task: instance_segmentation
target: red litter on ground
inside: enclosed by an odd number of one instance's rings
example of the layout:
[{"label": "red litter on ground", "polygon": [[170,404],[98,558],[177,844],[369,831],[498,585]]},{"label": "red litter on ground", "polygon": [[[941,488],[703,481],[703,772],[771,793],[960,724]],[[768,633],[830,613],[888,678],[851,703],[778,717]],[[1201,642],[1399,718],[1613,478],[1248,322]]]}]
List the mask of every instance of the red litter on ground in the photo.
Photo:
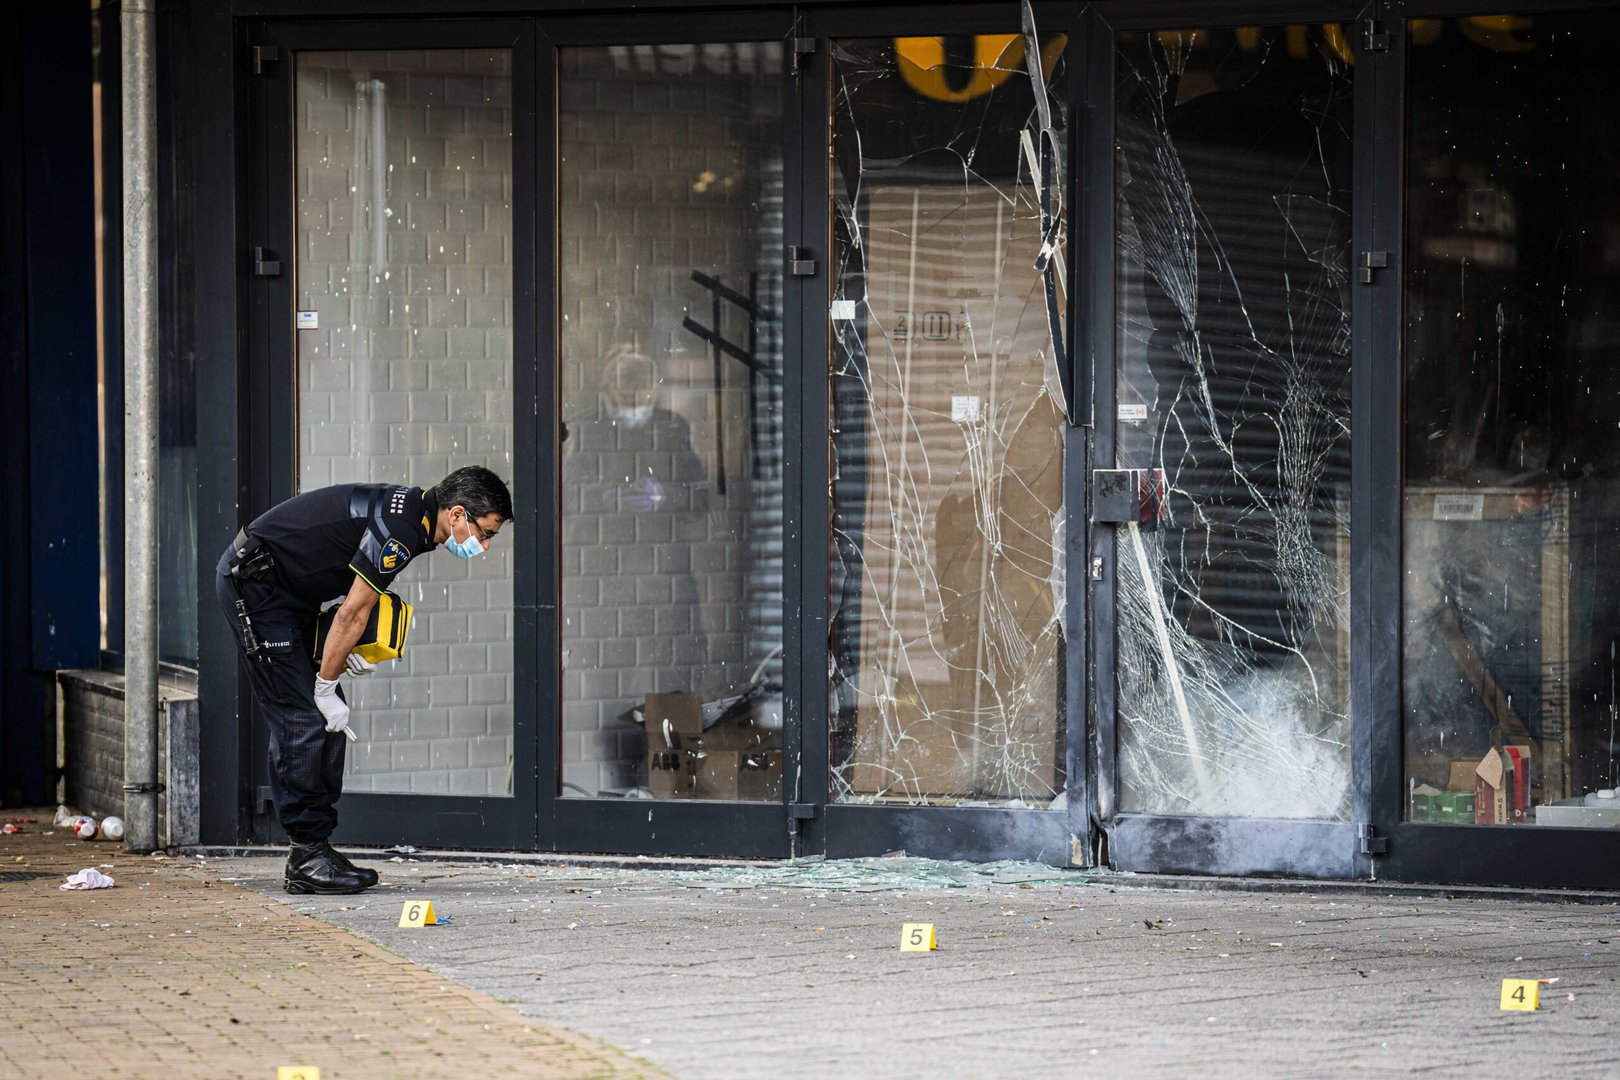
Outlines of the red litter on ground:
[{"label": "red litter on ground", "polygon": [[5,834],[7,835],[20,833],[22,830],[14,823],[8,822],[0,826],[0,834]]}]

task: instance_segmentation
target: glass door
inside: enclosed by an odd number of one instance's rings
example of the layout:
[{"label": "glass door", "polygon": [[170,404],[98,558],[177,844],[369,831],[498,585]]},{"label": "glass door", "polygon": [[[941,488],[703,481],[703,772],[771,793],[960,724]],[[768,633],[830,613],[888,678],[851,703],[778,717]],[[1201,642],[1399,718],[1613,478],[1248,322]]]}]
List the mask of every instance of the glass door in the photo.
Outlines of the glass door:
[{"label": "glass door", "polygon": [[829,854],[869,854],[896,849],[933,856],[1070,860],[1064,551],[1069,100],[1065,32],[1042,35],[1013,23],[966,32],[909,17],[892,31],[832,38],[826,45],[830,149],[827,402],[829,424],[826,814],[821,840]]},{"label": "glass door", "polygon": [[1348,876],[1352,871],[1350,664],[1351,255],[1354,61],[1348,23],[1283,26],[1117,30],[1112,34],[1114,357],[1099,383],[1097,460],[1114,466],[1095,475],[1093,575],[1099,596],[1098,669],[1114,676],[1098,693],[1100,796],[1113,864],[1123,869]]},{"label": "glass door", "polygon": [[738,18],[718,34],[711,21],[640,20],[632,30],[622,19],[547,23],[556,90],[555,280],[561,606],[558,627],[560,719],[555,778],[546,779],[550,844],[565,849],[767,856],[787,854],[785,699],[799,664],[785,649],[785,616],[797,585],[789,581],[785,533],[796,466],[789,451],[787,382],[799,370],[783,339],[788,63],[785,21]]},{"label": "glass door", "polygon": [[[261,508],[300,492],[338,483],[386,483],[430,489],[456,467],[482,464],[508,480],[517,497],[517,519],[483,559],[423,558],[402,573],[394,590],[415,609],[408,650],[369,679],[345,681],[358,740],[348,752],[339,838],[350,843],[524,847],[534,843],[534,694],[519,675],[535,646],[532,435],[516,422],[515,403],[532,395],[532,252],[523,238],[533,221],[531,188],[518,164],[533,147],[533,55],[524,26],[469,22],[448,27],[276,26],[265,31],[254,88],[269,154],[253,278],[268,320],[253,345],[262,393],[254,394],[253,499]],[[262,770],[266,733],[255,727],[256,769]]]}]

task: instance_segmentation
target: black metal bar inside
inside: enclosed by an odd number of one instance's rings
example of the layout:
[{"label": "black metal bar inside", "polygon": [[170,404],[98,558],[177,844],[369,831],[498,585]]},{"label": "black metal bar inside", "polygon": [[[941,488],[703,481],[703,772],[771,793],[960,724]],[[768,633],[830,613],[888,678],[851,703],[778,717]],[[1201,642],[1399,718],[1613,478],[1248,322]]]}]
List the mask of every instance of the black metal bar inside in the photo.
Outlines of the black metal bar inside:
[{"label": "black metal bar inside", "polygon": [[1093,301],[1092,255],[1095,244],[1088,215],[1095,210],[1082,197],[1090,186],[1081,179],[1088,161],[1096,118],[1090,108],[1088,79],[1095,21],[1083,15],[1070,33],[1066,56],[1069,124],[1068,172],[1064,203],[1071,209],[1070,238],[1067,253],[1072,416],[1064,431],[1064,564],[1066,568],[1063,625],[1064,672],[1063,719],[1066,730],[1066,784],[1069,827],[1085,865],[1092,863],[1092,809],[1096,799],[1090,760],[1091,733],[1090,598],[1088,575],[1090,462],[1093,416],[1093,355],[1088,335],[1093,322],[1085,306]]},{"label": "black metal bar inside", "polygon": [[[819,53],[801,58],[800,72],[788,90],[793,127],[787,143],[784,172],[788,243],[806,247],[824,269],[814,276],[784,275],[784,355],[788,388],[783,443],[794,449],[784,469],[788,511],[786,552],[793,566],[787,578],[786,667],[784,790],[787,803],[821,805],[827,800],[829,763],[829,706],[827,680],[829,648],[829,413],[827,304],[832,263],[830,219],[828,209],[831,66],[824,40]],[[804,821],[788,819],[795,855],[826,851],[825,819],[820,817]],[[794,26],[795,36],[820,36],[812,19]]]},{"label": "black metal bar inside", "polygon": [[[213,631],[220,617],[212,585],[214,557],[244,521],[251,478],[249,452],[252,351],[241,346],[262,314],[248,305],[245,266],[238,254],[246,250],[251,216],[248,181],[258,148],[240,133],[252,131],[246,82],[235,64],[241,34],[226,13],[196,4],[189,9],[193,64],[190,72],[193,173],[223,177],[223,182],[192,185],[193,275],[210,286],[193,291],[194,323],[199,357],[194,390],[197,400],[219,406],[198,409],[198,453],[197,547],[198,551],[199,707],[206,718],[200,748],[200,828],[203,842],[236,842],[251,838],[250,778],[254,761],[242,719],[249,713],[233,638]],[[109,219],[108,235],[121,235]],[[115,261],[117,245],[106,245]]]},{"label": "black metal bar inside", "polygon": [[[1087,19],[1084,94],[1077,205],[1081,264],[1077,350],[1087,358],[1092,418],[1088,466],[1092,469],[1111,467],[1114,461],[1115,342],[1114,337],[1115,270],[1114,251],[1114,56],[1112,27],[1093,13]],[[1090,647],[1091,723],[1087,751],[1093,774],[1092,804],[1086,810],[1106,827],[1114,814],[1117,802],[1115,640],[1114,530],[1090,522],[1089,477],[1081,477],[1087,543],[1078,565],[1070,564],[1070,590],[1086,589],[1089,603],[1088,643]]]},{"label": "black metal bar inside", "polygon": [[[546,451],[557,445],[556,410],[541,409],[548,400],[553,303],[539,283],[551,280],[550,244],[553,198],[553,174],[538,167],[552,132],[554,114],[549,49],[543,65],[534,24],[525,24],[513,43],[512,107],[513,111],[513,322],[512,345],[513,475],[509,478],[514,500],[513,559],[513,652],[517,672],[546,670],[541,659],[559,654],[553,624],[543,617],[549,603],[554,612],[557,573],[555,497],[548,482]],[[512,808],[498,807],[513,845],[534,849],[540,844],[541,778],[557,775],[555,762],[543,771],[544,747],[555,747],[556,714],[547,712],[538,680],[513,677]],[[532,422],[524,422],[525,403],[532,403]]]},{"label": "black metal bar inside", "polygon": [[[533,648],[516,654],[529,657],[534,671],[549,674],[549,687],[527,679],[535,713],[532,784],[537,820],[536,848],[556,850],[561,830],[556,815],[561,773],[561,569],[562,563],[561,464],[564,451],[561,407],[560,322],[558,318],[558,200],[556,167],[558,134],[556,49],[542,28],[535,28],[532,86],[534,137],[516,161],[523,162],[532,176],[533,279],[531,305],[524,319],[532,328],[532,399],[517,393],[515,409],[521,417],[523,402],[532,402],[530,441],[523,457],[533,469],[530,484],[533,540],[530,585],[519,578],[518,602],[533,601]],[[520,491],[525,482],[521,468],[515,478]],[[514,363],[523,365],[522,352],[515,349]]]},{"label": "black metal bar inside", "polygon": [[[1351,623],[1352,804],[1354,820],[1374,823],[1385,836],[1402,817],[1401,766],[1402,761],[1400,575],[1391,570],[1401,565],[1402,269],[1405,34],[1394,32],[1387,52],[1359,52],[1355,93],[1354,251],[1388,251],[1392,263],[1369,284],[1352,284],[1352,368]],[[1356,876],[1372,876],[1371,856],[1357,852]],[[1386,20],[1397,13],[1396,5],[1379,2],[1372,17]]]}]

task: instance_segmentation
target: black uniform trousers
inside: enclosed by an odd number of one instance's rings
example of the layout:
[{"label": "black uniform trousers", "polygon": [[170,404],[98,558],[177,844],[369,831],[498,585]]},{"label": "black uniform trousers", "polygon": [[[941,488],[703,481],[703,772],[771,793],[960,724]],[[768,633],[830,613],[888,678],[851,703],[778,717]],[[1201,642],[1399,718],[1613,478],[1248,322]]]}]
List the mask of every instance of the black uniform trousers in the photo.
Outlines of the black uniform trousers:
[{"label": "black uniform trousers", "polygon": [[[336,803],[341,795],[347,737],[341,732],[326,732],[324,718],[314,702],[315,663],[312,657],[318,610],[291,595],[273,580],[239,581],[229,575],[226,559],[220,561],[215,593],[244,657],[253,697],[269,728],[269,773],[271,792],[278,818],[290,840],[305,844],[328,839],[337,825]],[[245,601],[254,633],[263,645],[257,656],[246,656],[235,606],[237,599]]]}]

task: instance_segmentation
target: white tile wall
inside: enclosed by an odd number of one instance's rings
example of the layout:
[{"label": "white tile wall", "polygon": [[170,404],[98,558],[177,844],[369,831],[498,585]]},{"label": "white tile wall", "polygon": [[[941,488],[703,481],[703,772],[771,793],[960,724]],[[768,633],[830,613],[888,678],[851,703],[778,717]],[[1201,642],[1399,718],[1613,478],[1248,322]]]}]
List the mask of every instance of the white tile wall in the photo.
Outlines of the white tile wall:
[{"label": "white tile wall", "polygon": [[[510,56],[506,51],[431,50],[414,52],[299,53],[297,79],[298,305],[319,312],[320,329],[298,332],[299,481],[303,489],[356,480],[430,487],[456,466],[482,464],[511,479],[512,182]],[[507,795],[513,726],[512,575],[509,546],[498,542],[486,556],[466,562],[438,552],[405,569],[394,589],[417,609],[405,658],[347,686],[361,740],[350,750],[350,790]],[[373,114],[380,100],[384,118],[381,144],[374,139]],[[384,201],[373,202],[380,181]]]}]

